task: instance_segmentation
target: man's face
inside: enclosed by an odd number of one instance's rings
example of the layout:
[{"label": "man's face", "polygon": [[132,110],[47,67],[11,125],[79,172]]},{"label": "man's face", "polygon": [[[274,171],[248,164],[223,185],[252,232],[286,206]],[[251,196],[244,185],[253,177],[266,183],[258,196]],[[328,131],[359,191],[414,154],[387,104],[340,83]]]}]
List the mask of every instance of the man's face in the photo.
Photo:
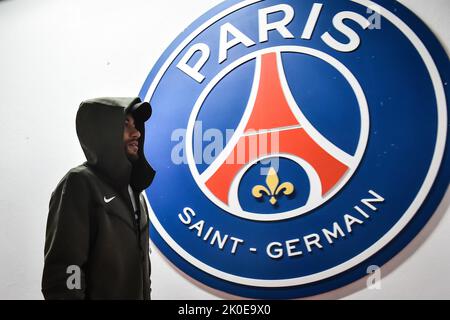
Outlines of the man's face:
[{"label": "man's face", "polygon": [[127,115],[125,121],[123,139],[124,142],[125,152],[129,160],[133,161],[139,159],[138,153],[139,147],[138,140],[142,134],[136,129],[134,119],[132,115]]}]

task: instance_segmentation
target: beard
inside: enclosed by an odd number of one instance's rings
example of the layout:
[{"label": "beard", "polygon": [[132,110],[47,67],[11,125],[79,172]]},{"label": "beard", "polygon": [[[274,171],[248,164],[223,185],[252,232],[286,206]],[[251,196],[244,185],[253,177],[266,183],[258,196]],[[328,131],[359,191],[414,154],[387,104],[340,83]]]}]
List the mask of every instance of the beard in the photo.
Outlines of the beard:
[{"label": "beard", "polygon": [[126,153],[127,158],[131,163],[132,161],[132,163],[137,161],[138,159],[139,161],[139,155],[137,154],[131,154],[127,152]]},{"label": "beard", "polygon": [[126,143],[125,148],[125,153],[127,158],[130,162],[134,162],[138,160],[139,160],[139,156],[138,152],[134,152],[130,151]]}]

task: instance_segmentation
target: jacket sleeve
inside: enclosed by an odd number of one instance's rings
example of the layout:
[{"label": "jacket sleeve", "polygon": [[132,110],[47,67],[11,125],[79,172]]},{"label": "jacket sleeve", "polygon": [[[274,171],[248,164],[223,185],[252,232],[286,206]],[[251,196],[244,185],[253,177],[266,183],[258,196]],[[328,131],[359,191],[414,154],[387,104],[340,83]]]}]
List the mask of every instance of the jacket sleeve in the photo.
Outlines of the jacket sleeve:
[{"label": "jacket sleeve", "polygon": [[85,299],[85,269],[89,253],[90,233],[90,216],[91,204],[89,188],[87,184],[87,179],[78,173],[69,173],[53,193],[50,201],[45,243],[45,256],[42,283],[42,291],[45,299]]},{"label": "jacket sleeve", "polygon": [[152,293],[151,284],[151,266],[150,253],[151,255],[149,228],[150,230],[150,222],[148,208],[146,202],[142,193],[141,193],[139,198],[140,204],[141,214],[145,215],[145,220],[146,220],[144,236],[145,240],[146,252],[147,260],[148,272],[147,277],[148,275],[148,291],[149,289],[148,295],[149,296],[145,298],[151,299],[151,291]]}]

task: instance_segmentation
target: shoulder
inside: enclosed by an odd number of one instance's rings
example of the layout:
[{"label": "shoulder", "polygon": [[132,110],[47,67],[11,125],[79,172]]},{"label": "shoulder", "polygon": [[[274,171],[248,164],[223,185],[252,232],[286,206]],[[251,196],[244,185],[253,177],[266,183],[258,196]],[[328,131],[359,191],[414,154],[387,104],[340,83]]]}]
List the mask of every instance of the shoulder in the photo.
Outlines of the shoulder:
[{"label": "shoulder", "polygon": [[148,216],[149,211],[148,206],[147,200],[148,201],[145,194],[145,191],[144,191],[139,194],[140,207],[142,211],[143,209],[144,211]]},{"label": "shoulder", "polygon": [[56,188],[55,187],[55,192],[63,192],[67,189],[83,189],[88,188],[92,181],[95,176],[91,169],[84,164],[76,167],[69,170],[63,178],[59,182]]}]

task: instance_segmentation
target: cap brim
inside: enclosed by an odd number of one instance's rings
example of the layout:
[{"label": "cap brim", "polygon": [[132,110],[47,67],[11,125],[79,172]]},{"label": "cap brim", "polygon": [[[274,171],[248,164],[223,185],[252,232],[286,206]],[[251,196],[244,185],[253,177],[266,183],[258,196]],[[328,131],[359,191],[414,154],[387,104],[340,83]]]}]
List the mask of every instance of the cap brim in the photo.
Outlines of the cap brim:
[{"label": "cap brim", "polygon": [[136,121],[140,121],[144,122],[148,120],[151,116],[152,114],[152,110],[151,105],[147,102],[140,102],[130,106],[126,109],[126,113],[131,113]]}]

